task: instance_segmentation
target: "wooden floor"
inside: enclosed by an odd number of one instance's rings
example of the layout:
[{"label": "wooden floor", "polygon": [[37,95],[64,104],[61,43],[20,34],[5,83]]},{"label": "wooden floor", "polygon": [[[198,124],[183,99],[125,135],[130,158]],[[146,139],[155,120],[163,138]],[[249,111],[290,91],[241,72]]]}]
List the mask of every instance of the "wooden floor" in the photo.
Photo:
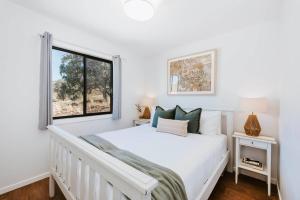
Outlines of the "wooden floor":
[{"label": "wooden floor", "polygon": [[239,177],[238,184],[235,184],[234,179],[234,174],[229,173],[225,173],[220,179],[210,197],[209,200],[279,200],[277,192],[277,187],[274,185],[272,185],[272,193],[270,197],[268,197],[267,192],[267,186],[266,182],[261,181],[247,176],[241,175],[239,175]]},{"label": "wooden floor", "polygon": [[[234,175],[229,173],[225,173],[220,179],[215,188],[209,200],[278,200],[277,190],[275,186],[272,187],[272,197],[267,197],[267,187],[266,183],[252,178],[241,175],[239,177],[239,183],[236,185],[234,182]],[[45,200],[49,199],[48,192],[48,179],[43,180],[27,186],[8,193],[0,196],[0,200]],[[63,200],[65,199],[57,187],[56,192],[56,197],[52,200]]]}]

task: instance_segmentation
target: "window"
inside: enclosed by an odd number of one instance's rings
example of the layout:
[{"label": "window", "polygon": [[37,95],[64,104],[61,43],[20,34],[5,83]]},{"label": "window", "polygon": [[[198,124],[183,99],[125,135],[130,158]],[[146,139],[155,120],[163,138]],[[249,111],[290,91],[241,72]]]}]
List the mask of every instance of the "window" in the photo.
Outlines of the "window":
[{"label": "window", "polygon": [[56,47],[52,47],[52,74],[53,94],[52,98],[53,104],[53,119],[88,116],[93,115],[112,114],[112,72],[113,74],[112,65],[112,61],[79,53]]}]

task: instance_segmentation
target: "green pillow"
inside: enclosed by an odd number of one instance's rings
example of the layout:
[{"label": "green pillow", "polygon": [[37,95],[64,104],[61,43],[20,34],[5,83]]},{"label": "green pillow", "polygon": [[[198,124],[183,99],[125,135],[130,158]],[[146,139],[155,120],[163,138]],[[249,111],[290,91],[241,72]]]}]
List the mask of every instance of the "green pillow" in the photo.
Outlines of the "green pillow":
[{"label": "green pillow", "polygon": [[174,119],[175,115],[175,108],[173,109],[168,110],[164,110],[162,107],[158,106],[157,105],[153,119],[152,126],[156,128],[157,126],[159,116],[160,117],[166,119]]},{"label": "green pillow", "polygon": [[188,133],[199,133],[200,120],[202,109],[200,108],[198,108],[187,113],[187,112],[183,110],[180,106],[177,105],[176,108],[175,116],[175,120],[189,120],[188,125]]}]

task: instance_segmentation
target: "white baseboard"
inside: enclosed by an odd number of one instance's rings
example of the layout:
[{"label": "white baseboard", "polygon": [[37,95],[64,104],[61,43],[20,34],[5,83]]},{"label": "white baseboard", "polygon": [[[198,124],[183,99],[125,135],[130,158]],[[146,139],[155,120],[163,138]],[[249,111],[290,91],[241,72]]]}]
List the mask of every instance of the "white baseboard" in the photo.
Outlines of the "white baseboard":
[{"label": "white baseboard", "polygon": [[38,181],[46,178],[49,177],[49,172],[47,172],[42,174],[41,174],[31,178],[23,180],[14,184],[0,188],[0,195],[14,190],[25,186]]},{"label": "white baseboard", "polygon": [[277,188],[279,200],[282,200],[282,198],[279,185],[277,181]]}]

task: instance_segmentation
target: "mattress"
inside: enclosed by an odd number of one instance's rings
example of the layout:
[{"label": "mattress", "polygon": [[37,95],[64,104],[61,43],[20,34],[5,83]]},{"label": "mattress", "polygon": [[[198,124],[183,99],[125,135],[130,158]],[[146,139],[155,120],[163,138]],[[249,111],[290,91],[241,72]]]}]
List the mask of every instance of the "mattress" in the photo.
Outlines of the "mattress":
[{"label": "mattress", "polygon": [[221,161],[227,150],[227,137],[223,135],[188,134],[188,137],[182,137],[166,133],[156,132],[156,129],[147,124],[145,125],[115,131],[96,134],[96,135],[105,139],[120,148],[131,152],[152,162],[168,168],[172,170],[180,176],[184,183],[187,195],[189,200],[195,200],[201,191],[206,182],[216,168],[218,163]]}]

